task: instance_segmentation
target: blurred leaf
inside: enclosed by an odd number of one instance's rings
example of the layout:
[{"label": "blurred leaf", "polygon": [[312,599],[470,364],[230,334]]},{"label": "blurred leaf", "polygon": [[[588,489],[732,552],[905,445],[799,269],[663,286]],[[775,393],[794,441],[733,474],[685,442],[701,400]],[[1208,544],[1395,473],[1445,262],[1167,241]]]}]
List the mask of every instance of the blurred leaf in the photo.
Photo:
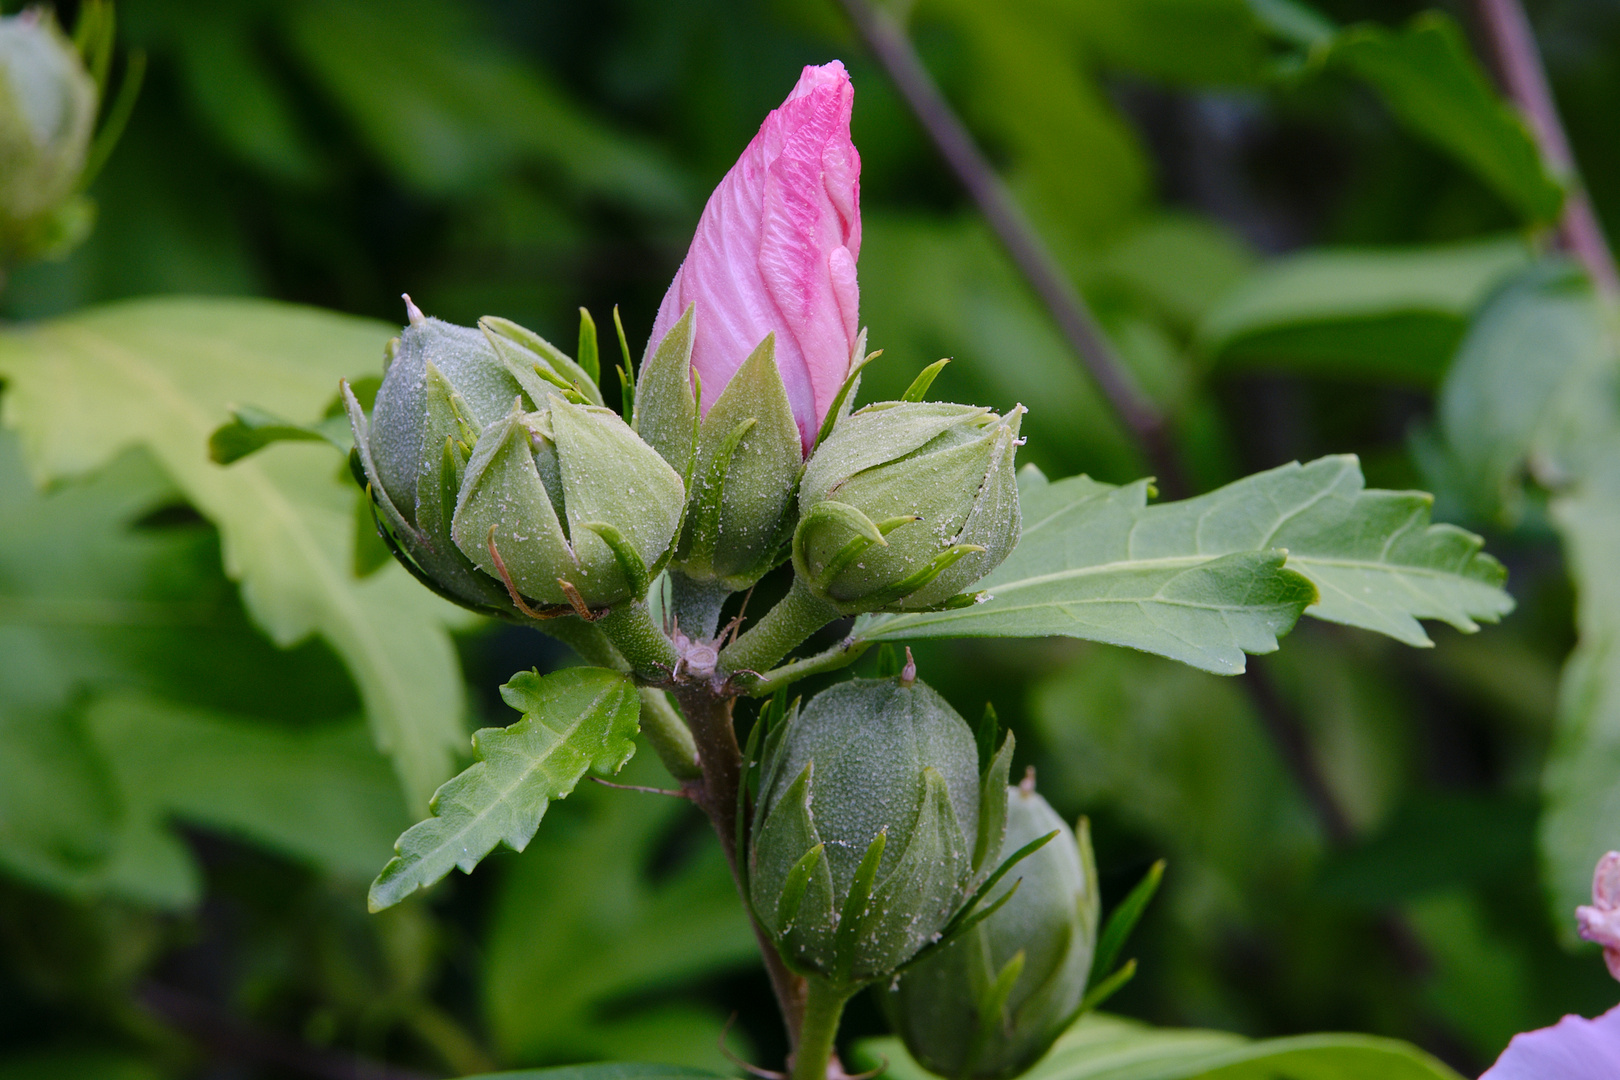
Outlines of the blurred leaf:
[{"label": "blurred leaf", "polygon": [[1563,200],[1561,184],[1545,172],[1536,143],[1521,115],[1498,96],[1454,21],[1443,13],[1431,11],[1417,16],[1403,30],[1393,31],[1369,23],[1342,30],[1329,48],[1326,62],[1341,66],[1372,87],[1400,122],[1468,167],[1529,223],[1545,224],[1555,220]]},{"label": "blurred leaf", "polygon": [[[1158,1029],[1106,1014],[1089,1014],[1062,1036],[1044,1059],[1024,1075],[1032,1080],[1269,1080],[1286,1077],[1290,1080],[1458,1080],[1456,1072],[1409,1044],[1363,1035],[1309,1035],[1254,1041],[1230,1033],[1189,1029]],[[857,1045],[855,1057],[859,1067],[877,1067],[884,1058],[891,1062],[888,1074],[896,1080],[922,1080],[931,1076],[910,1058],[897,1038],[867,1040]]]},{"label": "blurred leaf", "polygon": [[435,883],[456,866],[467,874],[499,843],[521,852],[534,834],[551,800],[566,797],[586,773],[604,777],[616,773],[633,754],[640,699],[628,677],[604,668],[572,668],[541,677],[537,672],[520,672],[501,688],[504,701],[524,715],[508,728],[483,728],[472,737],[476,762],[435,792],[430,804],[433,816],[409,828],[396,843],[397,854],[384,868],[371,887],[370,904],[374,912],[395,904],[416,890]]},{"label": "blurred leaf", "polygon": [[1500,290],[1476,317],[1445,381],[1438,404],[1438,426],[1471,506],[1478,512],[1512,522],[1522,511],[1525,468],[1547,487],[1561,487],[1580,475],[1608,433],[1617,429],[1617,411],[1620,407],[1620,366],[1606,316],[1583,273],[1570,263],[1554,259],[1526,269]]},{"label": "blurred leaf", "polygon": [[1224,675],[1243,671],[1243,653],[1272,652],[1303,609],[1320,619],[1374,630],[1411,645],[1431,644],[1417,619],[1438,618],[1467,633],[1511,610],[1500,564],[1480,551],[1481,539],[1452,526],[1428,524],[1430,497],[1421,493],[1365,490],[1357,459],[1343,456],[1278,467],[1194,499],[1148,507],[1146,480],[1117,489],[1080,476],[1055,483],[1027,470],[1019,486],[1026,528],[1014,553],[979,584],[992,595],[982,603],[944,611],[862,617],[855,632],[870,641],[942,636],[1073,636],[1143,649]]},{"label": "blurred leaf", "polygon": [[78,716],[17,707],[10,700],[0,705],[0,870],[47,888],[78,893],[99,876],[113,850],[120,807],[105,766],[90,743]]},{"label": "blurred leaf", "polygon": [[[727,1062],[715,1046],[724,1015],[671,994],[683,984],[726,968],[757,963],[757,948],[719,848],[685,801],[587,785],[561,809],[521,856],[507,863],[489,925],[483,991],[486,1018],[502,1058],[509,1061],[575,1060],[602,1057],[645,1057],[727,1070]],[[652,755],[641,755],[626,769],[625,782],[666,787],[671,781]],[[678,824],[695,828],[672,841],[671,832]]]},{"label": "blurred leaf", "polygon": [[107,870],[104,888],[168,908],[190,906],[201,900],[201,877],[186,845],[168,830],[174,820],[247,840],[350,882],[364,883],[408,819],[387,765],[373,753],[362,724],[355,723],[291,730],[266,723],[196,712],[144,696],[116,695],[92,704],[85,722],[115,778],[123,813],[117,849]]},{"label": "blurred leaf", "polygon": [[1529,262],[1528,248],[1519,238],[1497,238],[1445,246],[1435,245],[1402,249],[1317,249],[1273,262],[1221,299],[1205,315],[1198,333],[1201,352],[1225,365],[1274,367],[1332,376],[1431,385],[1441,376],[1473,313],[1496,285]]},{"label": "blurred leaf", "polygon": [[650,211],[674,215],[686,208],[682,178],[659,150],[617,133],[570,101],[531,64],[523,63],[474,26],[467,8],[442,0],[327,0],[290,6],[290,35],[304,62],[344,108],[359,132],[399,175],[432,194],[454,193],[488,183],[490,176],[529,161],[557,168],[580,190],[616,198]]},{"label": "blurred leaf", "polygon": [[1081,63],[1083,53],[1075,37],[1062,31],[1070,16],[1036,1],[987,5],[975,0],[932,0],[919,12],[949,21],[975,60],[968,116],[986,129],[992,144],[1006,146],[1014,155],[1009,178],[1061,251],[1082,250],[1110,237],[1138,211],[1149,192],[1150,166],[1135,134]]},{"label": "blurred leaf", "polygon": [[1620,662],[1620,474],[1620,442],[1612,438],[1606,442],[1608,463],[1603,476],[1553,502],[1553,515],[1564,540],[1567,564],[1577,587],[1578,642],[1565,667],[1560,689],[1557,728],[1543,774],[1544,809],[1540,832],[1540,844],[1554,925],[1566,943],[1574,943],[1572,913],[1575,905],[1590,903],[1593,869],[1603,853],[1620,848]]},{"label": "blurred leaf", "polygon": [[869,344],[885,354],[863,370],[863,400],[898,399],[920,369],[945,355],[956,361],[942,374],[934,392],[949,399],[982,402],[1003,411],[1040,393],[1022,428],[1041,466],[1070,471],[1085,463],[1097,474],[1123,479],[1141,474],[1140,456],[1067,347],[980,222],[971,218],[941,221],[868,212],[864,215],[861,261],[861,311],[874,330]]},{"label": "blurred leaf", "polygon": [[1268,53],[1263,24],[1250,0],[1085,0],[1072,6],[1087,43],[1107,65],[1176,84],[1200,86],[1242,84],[1259,81]]},{"label": "blurred leaf", "polygon": [[91,1050],[63,1050],[42,1051],[0,1058],[0,1080],[159,1080],[165,1075],[143,1061],[121,1055]]},{"label": "blurred leaf", "polygon": [[1405,916],[1431,958],[1435,969],[1424,989],[1424,999],[1453,1027],[1482,1060],[1494,1060],[1514,1035],[1543,1025],[1543,1010],[1538,1008],[1523,945],[1492,929],[1477,897],[1467,892],[1455,891],[1428,897],[1406,906]]},{"label": "blurred leaf", "polygon": [[40,482],[85,474],[132,445],[147,447],[194,505],[220,527],[226,571],[241,582],[245,605],[271,638],[285,647],[319,631],[345,660],[361,692],[378,746],[392,756],[408,797],[415,804],[447,775],[461,743],[462,685],[446,630],[467,620],[393,566],[360,582],[352,577],[352,483],[330,447],[281,445],[226,469],[207,460],[207,441],[233,401],[245,398],[283,415],[317,415],[330,399],[337,379],[372,369],[390,328],[363,320],[267,302],[175,299],[119,304],[46,324],[7,329],[0,337],[0,375],[9,381],[1,415],[22,437],[31,469]]},{"label": "blurred leaf", "polygon": [[1145,300],[1166,317],[1189,329],[1195,326],[1253,270],[1255,257],[1239,238],[1215,222],[1185,214],[1163,213],[1147,220],[1127,234],[1099,260],[1097,276],[1103,288],[1125,288]]}]

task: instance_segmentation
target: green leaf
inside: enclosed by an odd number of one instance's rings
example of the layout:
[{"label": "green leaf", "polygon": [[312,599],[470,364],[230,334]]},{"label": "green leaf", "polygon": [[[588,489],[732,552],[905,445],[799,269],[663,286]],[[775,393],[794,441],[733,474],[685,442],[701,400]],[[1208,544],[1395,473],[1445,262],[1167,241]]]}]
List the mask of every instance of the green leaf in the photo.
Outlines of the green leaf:
[{"label": "green leaf", "polygon": [[391,329],[383,324],[270,302],[174,298],[122,303],[0,334],[0,375],[8,384],[0,418],[20,434],[34,478],[41,484],[91,472],[131,446],[146,447],[194,507],[220,528],[227,574],[240,582],[247,609],[275,642],[288,647],[317,632],[338,652],[355,676],[378,746],[392,756],[409,799],[418,805],[449,772],[462,737],[463,688],[448,629],[466,624],[467,615],[431,596],[397,566],[357,581],[353,575],[353,487],[331,449],[320,445],[281,444],[224,469],[208,460],[208,440],[234,401],[251,400],[267,411],[288,416],[319,415],[332,398],[338,378],[375,368]]},{"label": "green leaf", "polygon": [[1528,264],[1530,253],[1522,238],[1506,237],[1448,245],[1376,249],[1319,249],[1277,260],[1255,274],[1208,310],[1197,333],[1200,351],[1225,366],[1274,368],[1427,386],[1437,383],[1476,309],[1502,280]]},{"label": "green leaf", "polygon": [[1496,93],[1454,20],[1440,12],[1425,12],[1397,32],[1372,24],[1355,25],[1338,34],[1327,54],[1328,62],[1343,68],[1370,85],[1402,124],[1470,169],[1530,224],[1545,224],[1555,220],[1563,202],[1563,187],[1544,169],[1538,148],[1523,118]]},{"label": "green leaf", "polygon": [[209,437],[209,457],[217,464],[226,465],[231,464],[275,442],[286,441],[326,442],[346,453],[353,441],[347,416],[333,416],[315,424],[299,424],[252,406],[238,406],[232,410],[233,420],[215,430]]},{"label": "green leaf", "polygon": [[[515,1062],[631,1057],[728,1070],[715,1041],[725,1015],[690,998],[692,983],[758,963],[757,948],[716,840],[684,800],[586,785],[555,811],[521,857],[508,861],[491,908],[482,953],[484,1019],[502,1061]],[[624,770],[623,781],[660,788],[671,783],[654,755],[639,755]],[[673,830],[691,839],[671,846]]]},{"label": "green leaf", "polygon": [[574,668],[542,677],[534,672],[519,673],[501,689],[504,700],[524,716],[510,727],[482,729],[472,737],[476,762],[437,791],[429,804],[434,816],[416,824],[398,839],[395,855],[371,886],[370,903],[373,912],[393,905],[416,890],[437,882],[455,866],[467,874],[499,843],[521,852],[534,834],[551,800],[566,797],[587,773],[603,777],[616,773],[633,754],[640,699],[632,682],[622,674],[603,668]]},{"label": "green leaf", "polygon": [[857,622],[856,635],[870,641],[946,636],[1073,636],[1152,651],[1219,674],[1243,671],[1243,653],[1271,652],[1303,611],[1322,619],[1375,630],[1416,646],[1431,643],[1416,619],[1436,617],[1467,633],[1511,610],[1512,600],[1499,588],[1505,573],[1474,535],[1446,525],[1429,525],[1429,495],[1364,489],[1357,459],[1345,455],[1278,467],[1191,500],[1148,507],[1146,480],[1115,489],[1081,476],[1054,483],[1027,469],[1020,482],[1025,528],[1015,552],[979,585],[991,598],[975,605],[943,611],[869,617]]},{"label": "green leaf", "polygon": [[408,817],[387,766],[371,749],[363,725],[356,722],[297,728],[201,712],[142,695],[116,694],[93,703],[85,723],[115,780],[122,812],[116,848],[99,885],[109,891],[163,907],[187,908],[201,901],[202,875],[186,842],[171,830],[175,821],[251,842],[350,882],[364,883]]},{"label": "green leaf", "polygon": [[1620,400],[1620,370],[1607,316],[1583,273],[1567,260],[1548,260],[1523,270],[1480,311],[1461,346],[1441,392],[1438,409],[1439,432],[1465,499],[1477,512],[1511,523],[1523,513],[1523,478],[1527,470],[1549,488],[1567,485],[1599,460],[1608,435],[1617,429],[1616,402]]},{"label": "green leaf", "polygon": [[[1456,1073],[1418,1048],[1395,1040],[1352,1034],[1324,1034],[1252,1041],[1231,1033],[1190,1029],[1159,1029],[1107,1014],[1088,1014],[1058,1040],[1050,1053],[1024,1076],[1032,1080],[1267,1080],[1285,1077],[1289,1080],[1459,1080]],[[887,1074],[895,1080],[922,1080],[930,1076],[908,1056],[897,1038],[867,1040],[857,1045],[854,1056],[858,1068],[876,1068],[884,1058],[891,1064]]]}]

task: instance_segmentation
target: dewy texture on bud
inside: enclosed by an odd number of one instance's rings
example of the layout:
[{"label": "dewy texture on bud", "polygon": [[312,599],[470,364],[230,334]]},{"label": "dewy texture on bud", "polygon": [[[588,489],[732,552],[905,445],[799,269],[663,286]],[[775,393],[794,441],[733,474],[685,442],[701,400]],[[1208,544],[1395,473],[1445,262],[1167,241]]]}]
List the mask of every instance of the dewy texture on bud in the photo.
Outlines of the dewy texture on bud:
[{"label": "dewy texture on bud", "polygon": [[613,412],[600,406],[599,391],[581,368],[543,339],[505,320],[485,318],[477,331],[427,318],[411,307],[411,323],[397,340],[369,422],[351,391],[344,389],[361,467],[383,518],[417,571],[443,593],[468,606],[511,613],[517,609],[511,591],[544,605],[608,606],[635,596],[669,553],[686,498],[679,476]]},{"label": "dewy texture on bud", "polygon": [[[896,678],[850,681],[824,691],[770,734],[763,753],[759,803],[750,858],[749,891],[754,908],[790,966],[846,986],[885,976],[915,955],[954,915],[982,867],[980,844],[982,791],[1001,795],[1005,765],[991,787],[981,784],[974,734],[948,703],[923,683]],[[999,834],[1000,810],[992,807],[991,828]]]},{"label": "dewy texture on bud", "polygon": [[0,18],[0,265],[12,258],[39,255],[72,243],[88,224],[88,205],[71,201],[85,163],[98,105],[97,89],[78,52],[48,13],[26,9],[22,14]]},{"label": "dewy texture on bud", "polygon": [[928,1069],[946,1077],[999,1080],[1022,1074],[1040,1059],[1072,1020],[1084,994],[1095,947],[1099,908],[1095,869],[1090,849],[1031,787],[1008,788],[1007,826],[1000,856],[1003,860],[1030,842],[1055,831],[1061,834],[1016,865],[1007,877],[1021,880],[1010,900],[986,920],[907,971],[893,989],[879,988],[882,1004],[911,1054]]},{"label": "dewy texture on bud", "polygon": [[1603,955],[1609,971],[1615,979],[1620,980],[1620,852],[1610,851],[1599,860],[1594,873],[1593,905],[1577,907],[1578,934],[1584,939],[1603,946]]},{"label": "dewy texture on bud", "polygon": [[839,421],[807,466],[800,485],[800,520],[793,542],[794,569],[812,590],[846,614],[889,608],[921,610],[946,604],[1002,562],[1019,540],[1020,516],[1014,465],[1022,407],[1003,418],[983,408],[932,402],[885,402],[866,407]]},{"label": "dewy texture on bud", "polygon": [[806,457],[813,446],[823,420],[849,372],[859,337],[856,268],[861,236],[859,204],[860,158],[849,136],[854,90],[842,63],[806,67],[790,96],[773,112],[710,197],[686,257],[661,303],[647,350],[648,359],[691,305],[696,309],[691,365],[701,380],[701,411],[708,413],[744,362],[769,334],[775,334],[775,355]]}]

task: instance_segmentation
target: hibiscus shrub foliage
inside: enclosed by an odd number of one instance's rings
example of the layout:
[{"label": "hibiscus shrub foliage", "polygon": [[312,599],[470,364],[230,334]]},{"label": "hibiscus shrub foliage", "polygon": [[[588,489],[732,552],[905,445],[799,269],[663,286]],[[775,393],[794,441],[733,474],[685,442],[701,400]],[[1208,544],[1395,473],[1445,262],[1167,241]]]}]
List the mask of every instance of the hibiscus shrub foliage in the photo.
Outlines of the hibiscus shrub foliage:
[{"label": "hibiscus shrub foliage", "polygon": [[480,0],[79,1],[0,15],[0,1078],[551,1077],[564,1080],[1102,1077],[1579,1078],[1620,1075],[1620,593],[1620,281],[1602,223],[1620,219],[1620,168],[1604,123],[1620,85],[1620,21],[1598,0],[1437,10],[1393,0],[1073,0],[526,5]]}]

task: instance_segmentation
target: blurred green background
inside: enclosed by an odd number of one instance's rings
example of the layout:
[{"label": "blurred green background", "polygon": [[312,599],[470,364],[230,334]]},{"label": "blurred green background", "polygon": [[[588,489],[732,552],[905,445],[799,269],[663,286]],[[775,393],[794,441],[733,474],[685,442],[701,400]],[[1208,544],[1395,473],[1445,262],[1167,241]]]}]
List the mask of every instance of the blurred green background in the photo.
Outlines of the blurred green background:
[{"label": "blurred green background", "polygon": [[[992,701],[1061,812],[1091,815],[1107,904],[1163,856],[1166,887],[1133,943],[1141,971],[1109,1008],[1155,1022],[1266,1034],[1355,1029],[1411,1039],[1472,1075],[1518,1031],[1611,1006],[1618,995],[1591,952],[1572,952],[1569,912],[1582,884],[1544,818],[1543,765],[1556,742],[1560,671],[1576,640],[1575,589],[1543,488],[1521,485],[1522,454],[1471,473],[1456,464],[1475,415],[1437,411],[1437,395],[1483,305],[1532,261],[1533,192],[1413,122],[1354,54],[1315,63],[1246,0],[915,0],[908,25],[922,55],[1088,298],[1143,387],[1168,412],[1197,490],[1291,460],[1355,451],[1372,485],[1437,490],[1437,517],[1482,531],[1510,569],[1519,612],[1472,638],[1438,627],[1429,651],[1322,624],[1302,625],[1278,655],[1253,660],[1297,719],[1355,835],[1330,841],[1242,685],[1139,654],[1070,642],[956,642],[918,649],[919,670],[971,718]],[[46,496],[31,490],[9,435],[0,446],[0,624],[19,582],[46,572],[82,582],[91,600],[125,587],[130,566],[208,612],[208,647],[143,631],[128,670],[102,671],[80,656],[36,699],[0,678],[0,739],[33,707],[61,721],[51,744],[0,751],[0,958],[0,1077],[348,1077],[463,1073],[611,1057],[728,1067],[715,1042],[729,1013],[737,1053],[779,1061],[782,1038],[718,849],[691,807],[588,786],[552,811],[535,841],[378,918],[364,914],[364,889],[408,815],[386,765],[353,722],[358,698],[342,663],[318,641],[278,652],[254,630],[220,564],[218,535],[143,455]],[[854,136],[863,156],[862,318],[883,358],[867,371],[866,398],[897,395],[923,364],[951,355],[934,395],[1004,408],[1027,403],[1025,462],[1120,483],[1149,471],[900,101],[828,0],[461,0],[122,0],[120,48],[147,50],[151,70],[126,136],[91,192],[100,210],[93,238],[65,261],[20,267],[0,295],[0,317],[25,321],[148,294],[264,295],[399,323],[406,290],[427,313],[461,323],[498,313],[569,343],[582,304],[602,322],[616,303],[637,354],[707,194],[805,65],[841,57],[857,85]],[[1599,217],[1620,222],[1620,8],[1607,0],[1548,0],[1529,7]],[[140,833],[107,842],[161,845],[173,873],[160,880],[73,872],[106,856],[93,824],[68,824],[40,859],[4,806],[53,796],[77,783]],[[473,728],[510,720],[494,689],[516,669],[567,662],[561,649],[530,631],[473,626],[458,635]],[[1404,27],[1424,4],[1336,0],[1318,6],[1333,23]],[[107,688],[160,693],[196,712],[149,717]],[[849,1038],[880,1030],[875,1009],[852,1010]],[[651,755],[640,756],[630,782],[659,782]],[[0,663],[36,670],[16,647]]]}]

